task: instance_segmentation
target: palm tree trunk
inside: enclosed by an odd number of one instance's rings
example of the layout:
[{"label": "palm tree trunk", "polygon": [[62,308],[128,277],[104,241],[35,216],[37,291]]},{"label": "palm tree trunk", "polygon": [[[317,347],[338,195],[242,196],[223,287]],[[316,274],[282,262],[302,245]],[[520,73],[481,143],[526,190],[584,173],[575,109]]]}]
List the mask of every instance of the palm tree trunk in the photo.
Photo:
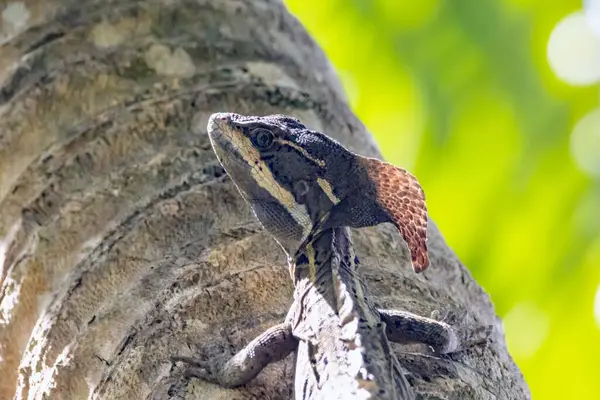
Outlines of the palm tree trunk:
[{"label": "palm tree trunk", "polygon": [[[30,0],[4,3],[0,31],[0,239],[0,280],[0,397],[68,399],[173,398],[292,398],[293,356],[269,367],[249,386],[230,391],[200,381],[184,379],[167,358],[173,353],[207,356],[238,350],[262,330],[281,321],[292,301],[292,287],[283,253],[264,232],[214,158],[206,132],[207,117],[217,110],[251,114],[285,113],[299,117],[309,127],[328,133],[363,155],[380,156],[375,142],[349,109],[340,85],[324,54],[278,0]],[[406,309],[426,316],[435,310],[469,316],[470,323],[498,325],[492,343],[441,360],[396,347],[401,363],[409,370],[415,390],[426,398],[479,399],[524,399],[530,396],[521,374],[506,351],[503,334],[489,299],[445,244],[434,224],[430,226],[431,268],[422,276],[413,275],[405,252],[390,228],[364,229],[354,234],[358,252],[363,258],[362,272],[381,307]]]}]

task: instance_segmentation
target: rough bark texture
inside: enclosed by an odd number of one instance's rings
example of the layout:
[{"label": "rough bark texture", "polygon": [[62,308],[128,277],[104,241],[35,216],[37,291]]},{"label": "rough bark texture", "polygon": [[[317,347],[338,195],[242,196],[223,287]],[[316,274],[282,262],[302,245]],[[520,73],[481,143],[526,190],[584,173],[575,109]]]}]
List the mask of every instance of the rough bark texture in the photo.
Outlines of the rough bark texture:
[{"label": "rough bark texture", "polygon": [[[282,320],[292,300],[292,287],[282,251],[260,228],[249,209],[216,162],[206,134],[207,117],[215,111],[229,111],[250,114],[284,113],[295,115],[312,128],[326,132],[363,155],[380,155],[370,135],[349,109],[339,83],[323,53],[278,0],[28,0],[2,4],[0,32],[0,235],[6,255],[1,271],[0,318],[0,398],[103,399],[171,398],[234,399],[248,398],[291,399],[294,356],[270,366],[249,386],[230,391],[196,380],[182,379],[180,368],[167,361],[172,353],[207,356],[236,351],[266,328]],[[489,299],[445,243],[434,225],[430,225],[431,268],[421,276],[412,272],[398,235],[385,227],[355,231],[358,254],[363,258],[362,272],[379,306],[404,309],[424,315],[449,311],[473,325],[496,324],[492,343],[440,359],[408,347],[396,347],[399,359],[410,373],[410,381],[423,399],[523,399],[531,397],[519,371],[507,353],[501,328]]]}]

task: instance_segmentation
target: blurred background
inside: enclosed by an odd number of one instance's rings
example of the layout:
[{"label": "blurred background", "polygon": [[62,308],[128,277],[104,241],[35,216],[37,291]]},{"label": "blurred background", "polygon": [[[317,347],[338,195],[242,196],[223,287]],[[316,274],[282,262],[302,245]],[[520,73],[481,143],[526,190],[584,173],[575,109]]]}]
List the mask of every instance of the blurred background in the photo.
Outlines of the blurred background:
[{"label": "blurred background", "polygon": [[600,0],[323,0],[286,0],[286,4],[320,43],[341,76],[353,109],[375,136],[386,159],[415,173],[426,191],[430,213],[449,243],[479,282],[491,296],[505,327],[509,350],[522,371],[535,399],[600,399]]}]

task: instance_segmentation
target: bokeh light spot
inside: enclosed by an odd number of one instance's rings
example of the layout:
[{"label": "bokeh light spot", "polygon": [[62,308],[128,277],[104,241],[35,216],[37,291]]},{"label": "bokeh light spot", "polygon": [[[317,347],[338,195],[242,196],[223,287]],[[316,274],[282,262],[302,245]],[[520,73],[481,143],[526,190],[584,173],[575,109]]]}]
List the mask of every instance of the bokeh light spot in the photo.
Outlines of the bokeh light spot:
[{"label": "bokeh light spot", "polygon": [[571,153],[579,168],[592,175],[600,176],[600,109],[596,109],[583,117],[575,126],[572,132],[570,145],[571,149]]},{"label": "bokeh light spot", "polygon": [[594,33],[600,38],[600,0],[584,0],[584,8],[586,17],[589,25]]},{"label": "bokeh light spot", "polygon": [[587,85],[592,84],[600,80],[600,39],[595,33],[589,20],[584,12],[575,12],[565,17],[556,25],[549,38],[547,53],[549,63],[553,71],[559,78],[572,85]]},{"label": "bokeh light spot", "polygon": [[550,322],[549,318],[545,312],[540,309],[533,303],[524,302],[516,305],[504,318],[503,322],[506,333],[507,342],[511,354],[517,358],[528,359],[535,355],[547,337],[549,332]]}]

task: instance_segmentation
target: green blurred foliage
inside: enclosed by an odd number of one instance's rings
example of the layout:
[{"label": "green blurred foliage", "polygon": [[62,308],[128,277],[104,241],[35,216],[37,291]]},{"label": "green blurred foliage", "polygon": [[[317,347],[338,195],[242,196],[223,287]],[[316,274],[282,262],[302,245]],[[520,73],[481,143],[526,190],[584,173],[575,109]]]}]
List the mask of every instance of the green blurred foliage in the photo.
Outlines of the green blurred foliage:
[{"label": "green blurred foliage", "polygon": [[498,314],[503,318],[509,350],[523,372],[535,399],[600,399],[600,328],[594,318],[594,297],[600,283],[600,179],[588,176],[576,167],[569,150],[569,137],[576,122],[598,105],[598,86],[573,87],[558,80],[548,66],[546,51],[550,32],[563,17],[583,7],[579,0],[286,0],[286,4],[322,46],[341,76],[354,110],[375,136],[386,159],[415,172],[426,191],[430,213],[451,246],[492,298]]}]

